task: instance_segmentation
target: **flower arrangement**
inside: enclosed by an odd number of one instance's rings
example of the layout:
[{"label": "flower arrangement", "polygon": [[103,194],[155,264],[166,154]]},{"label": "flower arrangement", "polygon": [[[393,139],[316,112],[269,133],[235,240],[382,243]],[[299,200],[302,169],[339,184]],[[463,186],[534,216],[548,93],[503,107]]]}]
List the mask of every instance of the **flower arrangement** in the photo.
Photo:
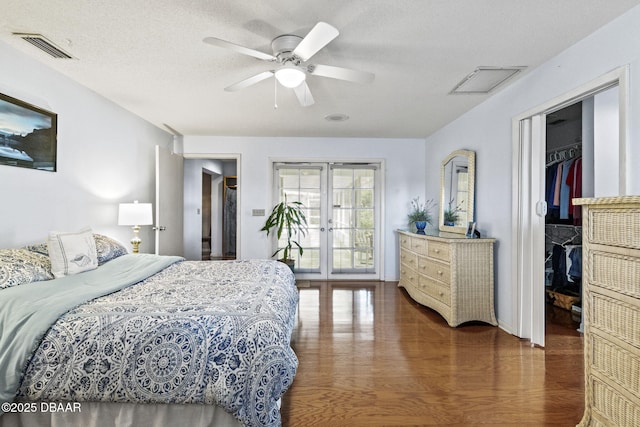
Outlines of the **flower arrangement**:
[{"label": "flower arrangement", "polygon": [[421,198],[417,197],[411,200],[411,210],[408,215],[409,225],[419,222],[424,222],[428,224],[432,222],[432,217],[431,210],[434,206],[434,202],[432,198],[421,204],[420,199]]}]

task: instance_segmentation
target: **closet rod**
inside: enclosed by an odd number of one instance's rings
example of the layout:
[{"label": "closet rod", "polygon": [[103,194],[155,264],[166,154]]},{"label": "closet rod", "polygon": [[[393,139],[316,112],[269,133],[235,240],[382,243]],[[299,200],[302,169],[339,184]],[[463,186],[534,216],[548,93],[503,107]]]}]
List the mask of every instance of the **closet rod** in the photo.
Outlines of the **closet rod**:
[{"label": "closet rod", "polygon": [[579,143],[571,143],[573,144],[569,144],[559,147],[547,151],[547,154],[561,152],[561,151],[573,148],[574,149],[581,150],[583,144]]}]

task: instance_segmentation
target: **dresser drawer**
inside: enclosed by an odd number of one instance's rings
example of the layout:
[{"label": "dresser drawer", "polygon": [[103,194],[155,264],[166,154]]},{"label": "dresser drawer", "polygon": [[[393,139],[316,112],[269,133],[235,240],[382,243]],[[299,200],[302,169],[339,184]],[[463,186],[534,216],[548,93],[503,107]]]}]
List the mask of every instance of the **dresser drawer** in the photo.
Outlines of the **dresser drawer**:
[{"label": "dresser drawer", "polygon": [[424,255],[426,254],[427,242],[426,240],[419,238],[412,237],[411,240],[411,250],[415,252],[420,255]]},{"label": "dresser drawer", "polygon": [[418,289],[435,299],[447,305],[447,306],[451,306],[451,298],[450,287],[441,284],[427,277],[420,275],[419,278]]},{"label": "dresser drawer", "polygon": [[413,269],[409,268],[405,265],[401,265],[400,268],[401,277],[401,281],[403,285],[409,285],[417,288],[419,283],[419,274]]},{"label": "dresser drawer", "polygon": [[637,249],[640,249],[640,208],[635,208],[623,209],[604,208],[589,210],[589,225],[588,230],[590,243]]},{"label": "dresser drawer", "polygon": [[416,254],[407,250],[401,248],[400,257],[401,264],[403,264],[414,270],[418,270],[418,258]]},{"label": "dresser drawer", "polygon": [[450,248],[449,244],[441,242],[433,241],[428,241],[428,256],[444,261],[449,262],[450,260]]},{"label": "dresser drawer", "polygon": [[438,280],[446,284],[450,284],[451,269],[449,264],[439,262],[423,258],[418,259],[418,270],[420,273],[430,277],[430,278]]},{"label": "dresser drawer", "polygon": [[414,252],[421,255],[425,255],[426,253],[427,241],[421,238],[420,238],[402,234],[400,238],[400,247]]},{"label": "dresser drawer", "polygon": [[590,295],[589,308],[589,320],[592,327],[632,345],[635,346],[637,352],[640,345],[640,319],[640,308],[637,304],[629,304],[623,301],[606,296],[598,293],[592,292]]},{"label": "dresser drawer", "polygon": [[[633,427],[640,426],[640,410],[637,402],[630,401],[620,394],[611,386],[600,378],[593,376],[587,380],[591,382],[591,391],[592,395],[590,401],[596,419],[589,425],[598,426],[618,426]],[[598,419],[602,417],[602,422]]]},{"label": "dresser drawer", "polygon": [[400,234],[400,247],[406,249],[411,250],[411,242],[412,238],[409,236],[404,234]]},{"label": "dresser drawer", "polygon": [[613,343],[597,334],[591,334],[591,348],[589,349],[591,357],[592,368],[621,385],[626,390],[634,395],[640,400],[640,382],[638,376],[640,372],[640,357],[632,352]]},{"label": "dresser drawer", "polygon": [[589,270],[589,283],[613,290],[636,298],[640,298],[640,258],[597,251],[590,252],[590,261],[592,266]]}]

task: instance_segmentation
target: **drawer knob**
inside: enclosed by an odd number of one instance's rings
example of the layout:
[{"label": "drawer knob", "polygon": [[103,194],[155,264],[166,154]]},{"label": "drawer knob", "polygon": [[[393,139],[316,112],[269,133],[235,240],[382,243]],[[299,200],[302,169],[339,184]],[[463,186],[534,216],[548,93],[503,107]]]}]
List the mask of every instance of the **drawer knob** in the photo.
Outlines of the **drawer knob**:
[{"label": "drawer knob", "polygon": [[438,249],[434,249],[435,254],[436,253],[440,253],[440,250]]},{"label": "drawer knob", "polygon": [[443,273],[444,272],[439,270],[437,273],[439,274],[437,275],[442,275]]}]

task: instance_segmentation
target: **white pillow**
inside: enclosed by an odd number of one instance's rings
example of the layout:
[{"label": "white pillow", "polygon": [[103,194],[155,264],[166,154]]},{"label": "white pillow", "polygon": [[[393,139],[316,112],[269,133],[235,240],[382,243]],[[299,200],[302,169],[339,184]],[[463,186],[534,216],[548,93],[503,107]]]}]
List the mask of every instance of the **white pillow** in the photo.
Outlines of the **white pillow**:
[{"label": "white pillow", "polygon": [[94,269],[98,266],[96,246],[94,237],[90,228],[84,228],[77,232],[50,232],[48,239],[49,257],[50,257],[52,273],[57,278],[76,274],[85,271]]}]

